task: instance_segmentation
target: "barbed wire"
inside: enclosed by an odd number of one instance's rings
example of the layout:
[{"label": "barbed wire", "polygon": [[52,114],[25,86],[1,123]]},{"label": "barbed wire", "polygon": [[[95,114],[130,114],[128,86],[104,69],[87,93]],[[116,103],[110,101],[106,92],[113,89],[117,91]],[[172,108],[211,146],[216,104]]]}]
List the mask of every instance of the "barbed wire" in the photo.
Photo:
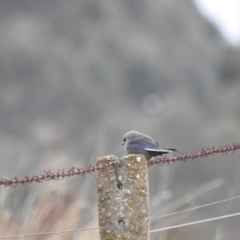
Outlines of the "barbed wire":
[{"label": "barbed wire", "polygon": [[[80,168],[74,167],[69,170],[59,170],[55,173],[52,173],[51,170],[46,171],[41,175],[36,175],[31,177],[27,176],[23,178],[14,177],[10,179],[6,179],[2,178],[0,180],[0,185],[3,185],[5,187],[15,187],[20,184],[21,185],[26,185],[24,184],[35,182],[40,183],[44,181],[55,180],[63,180],[64,178],[79,175],[83,176],[88,173],[94,173],[95,171],[99,171],[105,169],[109,167],[114,167],[119,165],[121,161],[121,158],[116,161],[110,160],[95,166],[91,165],[86,168]],[[190,159],[192,160],[200,157],[207,158],[208,156],[220,153],[226,155],[230,152],[234,153],[235,151],[240,149],[240,144],[236,143],[231,144],[233,145],[227,144],[223,146],[208,148],[205,150],[203,149],[198,153],[195,152],[182,154],[177,156],[170,157],[166,156],[162,157],[155,157],[147,162],[149,166],[157,164],[159,165],[168,164],[172,162],[182,161],[186,161]]]},{"label": "barbed wire", "polygon": [[6,187],[10,186],[14,187],[18,185],[19,184],[26,185],[24,184],[35,182],[40,183],[44,181],[55,180],[62,180],[66,177],[69,177],[79,175],[83,176],[88,173],[93,173],[93,172],[102,170],[108,167],[115,166],[119,164],[117,161],[109,161],[109,162],[102,165],[93,166],[91,165],[85,169],[74,167],[69,170],[66,171],[65,169],[61,170],[59,170],[55,173],[52,173],[51,170],[46,171],[45,170],[43,175],[33,176],[31,177],[27,176],[23,178],[14,177],[11,179],[3,179],[5,178],[0,179],[0,185],[4,185]]},{"label": "barbed wire", "polygon": [[231,144],[233,145],[227,144],[223,146],[208,148],[206,150],[202,149],[199,153],[193,153],[195,152],[190,153],[186,153],[181,155],[172,157],[170,158],[166,156],[162,157],[156,157],[151,160],[148,161],[148,165],[161,164],[159,165],[168,164],[171,162],[181,161],[185,161],[190,159],[192,160],[201,157],[206,158],[211,155],[213,155],[219,153],[226,155],[230,152],[234,153],[236,150],[240,149],[240,144],[236,143]]}]

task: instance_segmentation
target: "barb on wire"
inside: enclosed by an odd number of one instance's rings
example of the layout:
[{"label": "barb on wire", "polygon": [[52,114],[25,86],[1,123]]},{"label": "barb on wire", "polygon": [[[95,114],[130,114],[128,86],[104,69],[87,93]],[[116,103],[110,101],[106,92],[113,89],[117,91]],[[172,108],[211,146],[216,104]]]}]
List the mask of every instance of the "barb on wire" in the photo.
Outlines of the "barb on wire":
[{"label": "barb on wire", "polygon": [[[14,177],[11,179],[3,179],[5,178],[0,179],[0,184],[6,187],[10,186],[14,187],[20,184],[24,185],[25,184],[35,182],[40,183],[44,181],[53,180],[61,180],[67,177],[76,176],[74,175],[79,175],[83,176],[88,173],[93,173],[96,171],[102,170],[107,168],[116,166],[120,164],[119,160],[115,161],[109,160],[107,163],[107,161],[103,164],[99,164],[95,166],[90,165],[89,167],[85,168],[80,168],[74,167],[67,171],[68,170],[62,169],[64,170],[59,170],[55,173],[53,173],[49,170],[45,171],[43,175],[29,177],[29,176],[22,178]],[[203,149],[198,153],[186,153],[178,156],[168,157],[167,156],[161,157],[156,157],[148,161],[149,166],[157,164],[159,165],[168,164],[172,162],[192,160],[196,158],[201,157],[205,158],[211,155],[219,153],[227,155],[228,151],[233,153],[240,148],[240,144],[234,143],[231,145],[227,144],[227,145],[216,148],[215,147],[209,148],[205,150]]]}]

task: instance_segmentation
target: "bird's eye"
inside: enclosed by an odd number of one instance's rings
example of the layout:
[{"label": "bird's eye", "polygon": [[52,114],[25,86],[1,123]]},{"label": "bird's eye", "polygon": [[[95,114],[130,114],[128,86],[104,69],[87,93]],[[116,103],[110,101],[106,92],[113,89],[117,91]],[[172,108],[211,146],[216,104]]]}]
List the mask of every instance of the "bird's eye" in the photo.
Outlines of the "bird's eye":
[{"label": "bird's eye", "polygon": [[126,140],[126,138],[124,138],[122,144],[123,146],[125,144]]}]

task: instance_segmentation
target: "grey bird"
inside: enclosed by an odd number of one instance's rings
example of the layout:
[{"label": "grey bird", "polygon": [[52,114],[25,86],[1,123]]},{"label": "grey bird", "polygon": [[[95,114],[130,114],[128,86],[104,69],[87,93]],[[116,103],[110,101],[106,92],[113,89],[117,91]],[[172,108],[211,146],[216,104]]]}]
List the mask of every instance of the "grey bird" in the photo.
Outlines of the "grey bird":
[{"label": "grey bird", "polygon": [[125,145],[126,152],[129,154],[140,154],[144,155],[147,160],[151,159],[152,157],[159,156],[165,154],[171,153],[172,152],[176,152],[177,150],[173,148],[164,147],[160,146],[158,142],[157,142],[147,135],[140,133],[136,131],[132,131],[128,132],[124,135],[122,145]]}]

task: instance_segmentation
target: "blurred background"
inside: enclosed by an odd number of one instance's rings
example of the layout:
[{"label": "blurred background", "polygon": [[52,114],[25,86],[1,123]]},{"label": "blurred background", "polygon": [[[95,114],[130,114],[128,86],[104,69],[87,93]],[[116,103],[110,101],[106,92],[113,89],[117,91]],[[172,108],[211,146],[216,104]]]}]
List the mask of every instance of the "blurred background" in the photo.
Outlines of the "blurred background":
[{"label": "blurred background", "polygon": [[[126,154],[121,144],[123,135],[130,130],[136,130],[148,134],[164,146],[174,147],[183,152],[199,151],[204,148],[239,142],[240,136],[240,32],[230,33],[228,28],[216,18],[203,1],[157,0],[153,1],[127,0],[116,1],[108,0],[47,0],[36,1],[22,0],[1,0],[0,13],[0,178],[22,177],[38,175],[50,169],[54,172],[60,169],[69,169],[74,166],[83,168],[95,163],[98,157],[112,154],[120,157]],[[14,188],[0,188],[0,236],[98,226],[95,175],[68,178],[61,181],[50,181],[39,184],[35,183]],[[150,197],[151,217],[208,203],[239,195],[240,167],[239,152],[227,156],[217,155],[208,158],[150,168]],[[239,239],[239,217],[238,217],[152,234],[152,239]],[[240,202],[236,200],[188,214],[162,219],[151,224],[152,229],[238,212],[240,208]],[[93,232],[85,231],[72,234],[32,237],[27,239],[99,239],[97,231]],[[226,7],[222,7],[230,20],[240,29],[240,20]]]}]

